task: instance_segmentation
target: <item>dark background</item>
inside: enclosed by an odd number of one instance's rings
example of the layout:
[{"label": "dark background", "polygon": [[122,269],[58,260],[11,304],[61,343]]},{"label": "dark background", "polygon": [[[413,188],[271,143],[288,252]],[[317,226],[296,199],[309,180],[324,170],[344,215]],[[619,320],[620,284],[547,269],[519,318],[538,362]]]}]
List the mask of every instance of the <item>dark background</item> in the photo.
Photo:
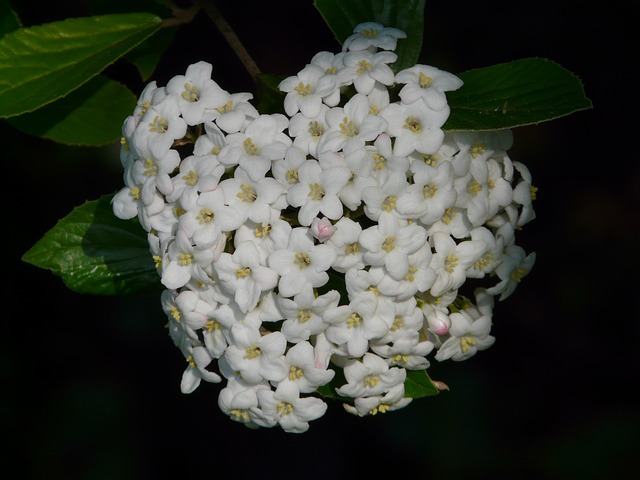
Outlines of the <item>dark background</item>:
[{"label": "dark background", "polygon": [[[395,478],[459,479],[509,477],[523,479],[634,479],[640,427],[638,372],[638,189],[640,185],[637,83],[637,2],[614,2],[577,7],[577,2],[558,0],[515,7],[505,2],[426,2],[423,62],[455,73],[527,57],[548,57],[579,76],[595,108],[538,125],[516,129],[511,158],[527,164],[539,189],[534,207],[538,217],[516,235],[518,245],[537,253],[537,264],[511,297],[495,306],[493,334],[497,343],[464,363],[432,361],[431,376],[450,385],[451,391],[415,401],[403,410],[361,419],[348,414],[337,403],[304,434],[286,434],[278,428],[253,431],[226,418],[216,405],[218,386],[205,383],[188,396],[178,390],[185,361],[168,337],[158,294],[117,297],[84,296],[70,291],[51,273],[21,262],[20,257],[49,229],[76,206],[122,187],[117,145],[101,148],[69,148],[22,134],[3,122],[0,127],[6,176],[4,210],[9,263],[4,275],[4,326],[0,351],[2,464],[18,471],[3,478],[72,479],[218,478],[381,478],[385,469]],[[267,2],[219,2],[219,6],[261,69],[267,73],[295,74],[319,50],[339,51],[339,47],[310,0]],[[216,81],[230,92],[255,90],[250,79],[206,17],[199,15],[189,28],[183,28],[153,77],[160,85],[198,59],[212,62]],[[86,6],[81,1],[56,2],[14,2],[27,25],[85,14]],[[110,73],[127,79],[138,94],[144,83],[124,67],[114,66]]]}]

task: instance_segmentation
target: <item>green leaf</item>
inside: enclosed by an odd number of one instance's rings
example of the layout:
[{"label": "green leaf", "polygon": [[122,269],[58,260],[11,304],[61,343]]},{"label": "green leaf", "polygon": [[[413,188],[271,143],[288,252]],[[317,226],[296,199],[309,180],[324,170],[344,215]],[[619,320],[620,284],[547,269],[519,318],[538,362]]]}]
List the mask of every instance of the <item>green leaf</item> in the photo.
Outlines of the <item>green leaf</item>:
[{"label": "green leaf", "polygon": [[285,93],[278,88],[279,83],[287,77],[283,75],[267,74],[262,73],[257,76],[257,93],[256,98],[257,102],[256,107],[261,113],[270,113],[268,114],[280,113],[284,114],[284,103]]},{"label": "green leaf", "polygon": [[415,398],[437,395],[440,391],[433,383],[425,370],[407,370],[407,376],[405,382],[405,397]]},{"label": "green leaf", "polygon": [[340,44],[341,44],[352,34],[354,29],[358,24],[372,21],[380,23],[386,27],[398,28],[407,34],[407,39],[400,39],[395,52],[398,56],[398,60],[390,67],[396,72],[416,64],[422,49],[424,21],[425,0],[408,0],[404,1],[392,0],[314,0],[314,6],[320,13]]},{"label": "green leaf", "polygon": [[100,146],[117,141],[120,137],[123,120],[133,111],[136,103],[136,97],[127,87],[104,76],[98,75],[70,94],[33,112],[9,118],[7,122],[24,132],[61,143],[71,145]]},{"label": "green leaf", "polygon": [[123,295],[135,293],[162,291],[160,280],[151,255],[146,233],[135,219],[127,221],[119,219],[112,212],[111,201],[113,194],[93,201],[89,201],[73,210],[70,214],[63,218],[23,255],[22,260],[37,267],[48,269],[61,278],[67,287],[79,293],[106,295]]},{"label": "green leaf", "polygon": [[21,27],[21,23],[18,17],[7,0],[0,0],[0,36],[15,31]]},{"label": "green leaf", "polygon": [[447,98],[451,111],[450,117],[444,126],[444,130],[497,130],[535,124],[559,118],[578,111],[592,108],[592,103],[586,96],[580,79],[570,72],[551,60],[539,58],[528,58],[468,71],[458,75],[465,83],[459,90],[448,92]]},{"label": "green leaf", "polygon": [[32,111],[66,95],[86,82],[146,39],[161,27],[161,19],[155,15],[144,13],[119,14],[80,18],[73,18],[28,28],[22,28],[6,35],[0,39],[0,117],[9,117]]},{"label": "green leaf", "polygon": [[147,81],[152,75],[162,56],[173,39],[177,31],[177,26],[170,28],[165,28],[160,30],[137,47],[128,53],[124,58],[135,66],[138,70],[143,81]]}]

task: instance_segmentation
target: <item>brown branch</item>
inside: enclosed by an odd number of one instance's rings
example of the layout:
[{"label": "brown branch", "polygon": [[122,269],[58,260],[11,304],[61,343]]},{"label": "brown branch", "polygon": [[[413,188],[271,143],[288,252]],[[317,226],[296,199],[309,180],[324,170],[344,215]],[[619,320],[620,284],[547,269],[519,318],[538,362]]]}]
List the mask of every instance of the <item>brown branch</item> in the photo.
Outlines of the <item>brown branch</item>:
[{"label": "brown branch", "polygon": [[203,0],[198,3],[213,22],[239,59],[255,83],[257,83],[257,77],[261,72],[259,68],[229,24],[215,5],[209,0]]}]

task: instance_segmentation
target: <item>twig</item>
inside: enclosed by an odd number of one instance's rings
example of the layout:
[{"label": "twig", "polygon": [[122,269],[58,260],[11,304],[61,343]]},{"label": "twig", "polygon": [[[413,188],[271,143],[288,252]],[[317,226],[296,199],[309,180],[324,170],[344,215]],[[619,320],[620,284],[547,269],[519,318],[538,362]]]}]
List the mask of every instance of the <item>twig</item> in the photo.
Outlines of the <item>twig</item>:
[{"label": "twig", "polygon": [[198,2],[201,7],[210,18],[238,57],[253,80],[257,84],[257,77],[261,72],[259,68],[229,24],[215,5],[211,1],[203,0]]}]

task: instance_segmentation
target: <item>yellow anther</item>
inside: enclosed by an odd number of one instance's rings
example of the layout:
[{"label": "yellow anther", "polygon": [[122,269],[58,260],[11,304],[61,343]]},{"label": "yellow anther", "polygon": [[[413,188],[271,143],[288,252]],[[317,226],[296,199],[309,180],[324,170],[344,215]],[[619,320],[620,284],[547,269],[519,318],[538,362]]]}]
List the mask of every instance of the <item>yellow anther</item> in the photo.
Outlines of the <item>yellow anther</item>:
[{"label": "yellow anther", "polygon": [[226,104],[220,107],[217,107],[216,110],[220,113],[226,113],[230,111],[233,107],[233,101],[231,100],[229,100]]},{"label": "yellow anther", "polygon": [[324,131],[324,128],[322,124],[321,124],[317,121],[310,121],[309,123],[309,127],[308,131],[313,137],[318,138],[323,135]]},{"label": "yellow anther", "polygon": [[433,198],[437,192],[438,188],[436,185],[430,184],[425,184],[422,190],[423,195],[424,199]]},{"label": "yellow anther", "polygon": [[248,155],[257,155],[259,154],[259,150],[257,146],[255,145],[250,137],[249,137],[245,139],[243,143],[245,150]]},{"label": "yellow anther", "polygon": [[401,329],[404,325],[404,321],[402,316],[395,316],[394,319],[393,323],[390,330],[395,331]]},{"label": "yellow anther", "polygon": [[452,208],[447,208],[441,218],[442,222],[448,225],[450,224],[453,219],[457,214]]},{"label": "yellow anther", "polygon": [[362,36],[370,38],[376,38],[379,32],[376,28],[373,27],[369,29],[364,29],[359,32]]},{"label": "yellow anther", "polygon": [[297,315],[297,319],[299,323],[305,323],[311,319],[312,313],[309,309],[303,309],[298,311]]},{"label": "yellow anther", "polygon": [[415,272],[416,274],[418,270],[416,267],[412,266],[410,266],[408,270],[408,273],[405,275],[404,280],[411,282],[414,282],[415,280]]},{"label": "yellow anther", "polygon": [[530,186],[530,194],[531,200],[536,200],[538,188],[533,186]]},{"label": "yellow anther", "polygon": [[426,76],[424,73],[420,72],[419,75],[419,85],[421,88],[425,88],[429,87],[432,82],[432,77]]},{"label": "yellow anther", "polygon": [[458,265],[459,261],[459,257],[456,256],[452,254],[449,254],[446,258],[444,263],[444,267],[447,272],[452,273]]},{"label": "yellow anther", "polygon": [[140,108],[138,115],[143,116],[151,106],[151,102],[149,101],[144,101],[146,102],[138,103],[138,107]]},{"label": "yellow anther", "polygon": [[402,127],[409,130],[413,133],[417,133],[421,132],[422,128],[420,121],[414,117],[408,117],[405,119],[405,123]]},{"label": "yellow anther", "polygon": [[353,137],[358,136],[359,132],[357,128],[349,118],[345,116],[339,126],[341,131],[344,136],[349,137]]},{"label": "yellow anther", "polygon": [[474,197],[482,190],[482,186],[480,184],[477,180],[473,179],[468,183],[467,187],[467,191],[470,195]]},{"label": "yellow anther", "polygon": [[188,363],[191,368],[195,368],[196,366],[196,362],[195,364],[194,358],[192,355],[188,355],[186,358],[187,363]]},{"label": "yellow anther", "polygon": [[247,359],[252,359],[256,358],[262,354],[261,350],[258,345],[253,345],[247,348],[246,347],[244,358]]},{"label": "yellow anther", "polygon": [[367,387],[375,387],[380,381],[381,380],[379,376],[375,375],[367,375],[363,380],[364,386]]},{"label": "yellow anther", "polygon": [[256,200],[257,196],[251,185],[241,184],[240,186],[241,192],[238,193],[237,196],[239,198],[243,201],[248,203],[252,203]]},{"label": "yellow anther", "polygon": [[294,184],[299,182],[299,177],[298,170],[296,169],[288,169],[285,174],[285,178],[289,184]]},{"label": "yellow anther", "polygon": [[423,161],[428,165],[431,166],[435,166],[440,155],[436,154],[431,154],[433,155],[427,154],[422,154]]},{"label": "yellow anther", "polygon": [[305,96],[311,93],[312,88],[310,84],[305,84],[301,81],[294,89],[299,94],[302,96]]},{"label": "yellow anther", "polygon": [[220,328],[220,324],[214,320],[212,319],[205,323],[204,330],[205,328],[208,332],[212,332],[213,330],[217,330]]},{"label": "yellow anther", "polygon": [[347,327],[350,328],[355,328],[360,326],[360,322],[362,318],[359,314],[354,312],[347,319]]},{"label": "yellow anther", "polygon": [[373,66],[371,63],[365,60],[361,60],[358,64],[359,65],[357,71],[359,75],[363,74],[371,70]]},{"label": "yellow anther", "polygon": [[172,318],[178,322],[179,322],[181,318],[181,314],[178,308],[174,306],[173,306],[169,308],[169,311]]},{"label": "yellow anther", "polygon": [[158,255],[154,255],[153,258],[154,263],[156,268],[159,269],[162,267],[162,257]]},{"label": "yellow anther", "polygon": [[277,407],[277,411],[279,415],[284,416],[289,414],[293,412],[293,405],[289,403],[285,402],[280,402]]},{"label": "yellow anther", "polygon": [[193,186],[197,184],[198,180],[198,176],[196,172],[192,170],[190,170],[187,174],[182,177],[188,185]]},{"label": "yellow anther", "polygon": [[198,219],[200,224],[202,224],[210,222],[214,219],[214,215],[212,211],[211,210],[207,208],[202,208],[196,218]]},{"label": "yellow anther", "polygon": [[149,126],[149,128],[151,132],[155,132],[163,134],[167,132],[168,128],[168,120],[161,118],[158,116],[156,116],[153,121]]},{"label": "yellow anther", "polygon": [[396,196],[387,196],[381,205],[381,207],[384,211],[388,213],[392,210],[396,208],[397,198]]},{"label": "yellow anther", "polygon": [[396,238],[392,236],[388,236],[385,240],[382,245],[381,248],[387,252],[391,252],[395,247],[395,242]]},{"label": "yellow anther", "polygon": [[245,278],[249,276],[251,272],[251,268],[249,267],[242,267],[244,268],[240,268],[236,269],[236,279]]},{"label": "yellow anther", "polygon": [[298,265],[300,269],[304,269],[310,265],[311,265],[311,260],[307,253],[303,252],[298,252],[295,254],[295,258],[294,263]]},{"label": "yellow anther", "polygon": [[461,347],[463,352],[465,353],[471,348],[477,344],[477,342],[475,338],[471,336],[465,336],[461,338]]},{"label": "yellow anther", "polygon": [[295,366],[291,366],[289,372],[289,379],[293,381],[294,381],[302,377],[303,377],[304,373],[303,370]]},{"label": "yellow anther", "polygon": [[380,170],[385,168],[387,159],[383,155],[377,154],[376,153],[373,157],[374,161],[374,169],[376,170]]},{"label": "yellow anther", "polygon": [[484,153],[485,151],[485,145],[483,144],[479,144],[470,148],[470,152],[473,158],[475,158],[480,154]]},{"label": "yellow anther", "polygon": [[310,190],[308,196],[310,198],[315,201],[321,201],[324,196],[324,191],[322,187],[322,186],[317,183],[313,183],[309,185]]},{"label": "yellow anther", "polygon": [[229,413],[236,421],[240,421],[247,422],[250,420],[248,412],[246,410],[236,409],[232,409]]},{"label": "yellow anther", "polygon": [[188,83],[184,84],[185,89],[181,95],[183,99],[190,102],[194,102],[198,101],[200,97],[198,88],[193,86]]},{"label": "yellow anther", "polygon": [[347,244],[345,247],[345,252],[347,255],[359,253],[359,245],[356,241],[356,243]]},{"label": "yellow anther", "polygon": [[188,265],[192,263],[193,262],[193,258],[191,253],[186,252],[182,252],[178,254],[178,264],[181,265]]},{"label": "yellow anther", "polygon": [[408,356],[399,354],[398,354],[394,356],[392,360],[392,363],[397,364],[402,364],[400,365],[406,364],[408,360]]},{"label": "yellow anther", "polygon": [[480,258],[475,262],[474,267],[477,270],[483,270],[493,262],[494,258],[492,254],[488,252],[487,252]]},{"label": "yellow anther", "polygon": [[270,224],[264,225],[265,224],[260,224],[259,226],[254,229],[254,235],[259,238],[263,238],[267,236],[270,232],[272,228]]},{"label": "yellow anther", "polygon": [[510,275],[510,278],[516,282],[520,282],[524,276],[528,273],[527,269],[523,267],[518,267],[512,271]]},{"label": "yellow anther", "polygon": [[130,190],[130,193],[134,200],[138,200],[137,201],[141,199],[141,192],[140,188],[136,187],[132,187]]}]

